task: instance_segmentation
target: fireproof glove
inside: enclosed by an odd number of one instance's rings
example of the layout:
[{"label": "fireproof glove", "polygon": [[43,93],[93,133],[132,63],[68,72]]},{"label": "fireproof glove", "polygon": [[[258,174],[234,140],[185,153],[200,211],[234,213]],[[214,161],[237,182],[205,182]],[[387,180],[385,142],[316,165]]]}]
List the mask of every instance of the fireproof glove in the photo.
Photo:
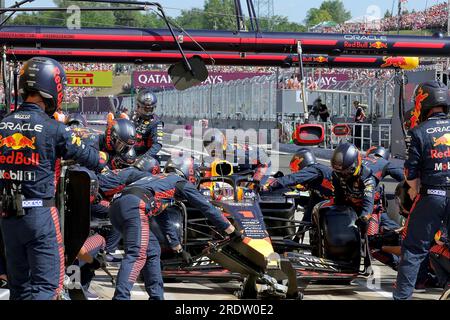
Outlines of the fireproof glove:
[{"label": "fireproof glove", "polygon": [[181,249],[179,252],[176,252],[176,256],[181,259],[185,264],[189,265],[193,263],[193,259],[190,253]]}]

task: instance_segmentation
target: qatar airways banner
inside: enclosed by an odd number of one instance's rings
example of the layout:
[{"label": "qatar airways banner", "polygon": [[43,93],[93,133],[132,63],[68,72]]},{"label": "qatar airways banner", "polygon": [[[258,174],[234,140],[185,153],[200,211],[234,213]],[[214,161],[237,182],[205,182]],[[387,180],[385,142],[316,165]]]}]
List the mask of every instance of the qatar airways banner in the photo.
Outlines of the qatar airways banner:
[{"label": "qatar airways banner", "polygon": [[[134,71],[133,74],[133,83],[135,88],[173,88],[173,83],[172,85],[171,79],[167,72],[163,71]],[[256,77],[257,76],[270,75],[270,73],[256,72],[210,72],[208,78],[201,85],[212,85],[219,84],[230,81],[243,79]]]},{"label": "qatar airways banner", "polygon": [[314,77],[309,76],[307,80],[308,86],[308,88],[313,89],[327,89],[336,85],[340,82],[344,82],[350,80],[350,78],[349,74],[343,73],[338,73],[334,74],[332,73],[326,74],[328,73],[322,73],[322,74],[314,76]]}]

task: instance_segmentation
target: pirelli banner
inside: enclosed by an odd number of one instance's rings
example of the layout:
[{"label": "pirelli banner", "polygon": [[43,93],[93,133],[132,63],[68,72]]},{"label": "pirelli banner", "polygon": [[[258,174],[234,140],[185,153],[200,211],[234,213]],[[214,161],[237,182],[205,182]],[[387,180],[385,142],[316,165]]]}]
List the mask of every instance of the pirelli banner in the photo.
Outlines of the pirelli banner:
[{"label": "pirelli banner", "polygon": [[107,71],[69,71],[66,71],[67,83],[68,87],[112,87],[112,81],[113,75],[111,70]]}]

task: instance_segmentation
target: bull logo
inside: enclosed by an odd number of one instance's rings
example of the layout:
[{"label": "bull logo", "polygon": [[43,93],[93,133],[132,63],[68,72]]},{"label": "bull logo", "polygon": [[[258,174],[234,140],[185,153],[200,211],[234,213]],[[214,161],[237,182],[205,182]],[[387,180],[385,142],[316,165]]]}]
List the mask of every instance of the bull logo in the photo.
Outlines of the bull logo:
[{"label": "bull logo", "polygon": [[384,62],[385,63],[380,66],[382,68],[394,67],[398,68],[402,68],[408,66],[408,63],[406,58],[404,57],[385,57],[383,58]]},{"label": "bull logo", "polygon": [[433,138],[434,143],[433,147],[442,146],[450,146],[450,133],[448,133],[438,138]]},{"label": "bull logo", "polygon": [[422,106],[422,102],[430,95],[428,93],[424,93],[422,88],[420,86],[417,91],[416,97],[415,100],[415,107],[413,111],[411,113],[411,117],[410,121],[411,123],[410,127],[411,129],[418,125],[419,124]]},{"label": "bull logo", "polygon": [[370,48],[374,48],[378,49],[378,50],[383,48],[386,49],[388,48],[388,45],[385,43],[380,41],[376,41],[376,42],[370,44]]},{"label": "bull logo", "polygon": [[321,56],[317,57],[314,57],[313,60],[315,62],[321,63],[328,62],[328,58]]},{"label": "bull logo", "polygon": [[35,142],[36,138],[35,137],[29,138],[20,133],[14,133],[13,135],[3,138],[0,134],[0,147],[7,146],[5,147],[10,148],[14,150],[24,149],[25,148],[36,149],[35,146]]}]

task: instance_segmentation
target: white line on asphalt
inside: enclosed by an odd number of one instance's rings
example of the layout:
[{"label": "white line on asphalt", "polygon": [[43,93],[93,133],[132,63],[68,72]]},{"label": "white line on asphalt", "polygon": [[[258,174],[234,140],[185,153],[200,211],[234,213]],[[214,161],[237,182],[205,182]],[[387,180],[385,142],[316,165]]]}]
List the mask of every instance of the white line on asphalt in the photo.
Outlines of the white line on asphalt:
[{"label": "white line on asphalt", "polygon": [[392,292],[388,292],[380,289],[372,288],[368,286],[367,287],[367,282],[365,283],[361,280],[356,280],[355,282],[359,284],[362,288],[363,287],[367,288],[385,298],[393,299],[392,298]]}]

